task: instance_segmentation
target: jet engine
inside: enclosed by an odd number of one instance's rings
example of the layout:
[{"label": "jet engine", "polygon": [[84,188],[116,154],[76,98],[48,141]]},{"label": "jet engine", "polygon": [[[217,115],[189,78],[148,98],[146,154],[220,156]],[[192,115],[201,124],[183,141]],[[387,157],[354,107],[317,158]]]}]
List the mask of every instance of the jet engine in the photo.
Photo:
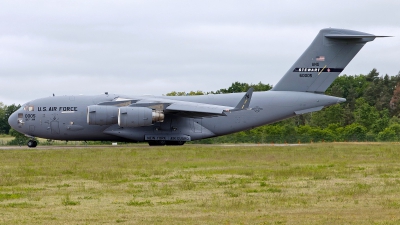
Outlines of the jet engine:
[{"label": "jet engine", "polygon": [[118,121],[118,107],[110,106],[92,105],[87,107],[87,123],[90,125],[107,125],[116,124]]},{"label": "jet engine", "polygon": [[145,107],[121,107],[119,108],[118,117],[118,125],[121,127],[134,127],[149,126],[156,122],[163,122],[164,118],[164,113],[162,112],[154,111],[153,109]]}]

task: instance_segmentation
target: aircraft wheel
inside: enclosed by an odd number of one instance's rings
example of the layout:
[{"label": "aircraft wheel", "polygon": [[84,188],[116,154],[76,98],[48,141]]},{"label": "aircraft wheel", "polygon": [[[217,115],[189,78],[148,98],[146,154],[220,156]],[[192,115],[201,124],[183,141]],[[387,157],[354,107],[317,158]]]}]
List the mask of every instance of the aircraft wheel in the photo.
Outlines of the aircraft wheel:
[{"label": "aircraft wheel", "polygon": [[150,141],[148,142],[149,146],[162,146],[166,144],[166,142],[164,141]]},{"label": "aircraft wheel", "polygon": [[184,145],[185,143],[185,141],[177,141],[177,145]]},{"label": "aircraft wheel", "polygon": [[27,144],[27,145],[29,148],[33,148],[37,146],[37,142],[33,140],[29,140]]},{"label": "aircraft wheel", "polygon": [[166,145],[184,145],[185,143],[185,141],[170,141],[166,142]]},{"label": "aircraft wheel", "polygon": [[149,146],[157,146],[157,142],[155,141],[150,141],[148,142]]}]

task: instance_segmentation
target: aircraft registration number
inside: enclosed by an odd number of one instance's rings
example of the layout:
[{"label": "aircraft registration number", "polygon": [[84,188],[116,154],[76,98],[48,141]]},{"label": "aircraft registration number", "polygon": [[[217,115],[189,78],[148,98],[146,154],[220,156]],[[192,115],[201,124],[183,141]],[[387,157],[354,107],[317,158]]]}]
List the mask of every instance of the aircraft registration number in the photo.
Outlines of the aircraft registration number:
[{"label": "aircraft registration number", "polygon": [[166,135],[145,135],[145,140],[148,141],[157,140],[174,141],[189,141],[191,140],[190,136],[184,135],[170,135],[172,136]]}]

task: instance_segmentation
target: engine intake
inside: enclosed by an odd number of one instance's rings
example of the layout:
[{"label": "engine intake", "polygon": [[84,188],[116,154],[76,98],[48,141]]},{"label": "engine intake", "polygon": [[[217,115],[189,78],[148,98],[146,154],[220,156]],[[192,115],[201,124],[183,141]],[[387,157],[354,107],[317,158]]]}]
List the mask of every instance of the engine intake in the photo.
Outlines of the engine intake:
[{"label": "engine intake", "polygon": [[150,108],[144,107],[121,107],[119,108],[118,117],[118,125],[121,127],[134,127],[149,126],[156,122],[163,122],[164,118],[164,112],[154,111]]}]

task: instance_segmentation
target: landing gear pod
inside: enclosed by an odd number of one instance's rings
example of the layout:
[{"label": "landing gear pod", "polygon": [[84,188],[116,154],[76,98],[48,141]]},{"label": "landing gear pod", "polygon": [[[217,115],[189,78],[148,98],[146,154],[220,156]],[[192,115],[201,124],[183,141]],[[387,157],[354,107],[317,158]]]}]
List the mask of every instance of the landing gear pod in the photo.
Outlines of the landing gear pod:
[{"label": "landing gear pod", "polygon": [[118,108],[113,106],[108,106],[92,105],[87,107],[87,123],[90,125],[106,125],[117,124],[118,120]]},{"label": "landing gear pod", "polygon": [[164,118],[164,113],[162,112],[153,111],[152,109],[145,107],[121,107],[119,108],[118,117],[118,125],[121,127],[134,127],[149,126],[156,122],[163,122]]}]

